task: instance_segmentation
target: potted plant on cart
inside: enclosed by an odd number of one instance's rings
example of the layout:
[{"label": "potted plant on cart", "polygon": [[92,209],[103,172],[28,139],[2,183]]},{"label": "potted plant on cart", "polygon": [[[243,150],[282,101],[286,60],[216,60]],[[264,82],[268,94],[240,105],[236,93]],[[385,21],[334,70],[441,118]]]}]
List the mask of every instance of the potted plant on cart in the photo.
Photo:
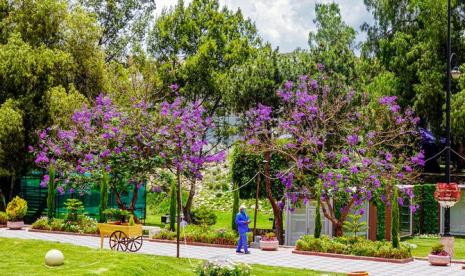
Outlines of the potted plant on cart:
[{"label": "potted plant on cart", "polygon": [[276,233],[271,232],[265,234],[260,241],[260,249],[267,251],[272,251],[277,250],[279,246],[279,242],[275,234]]},{"label": "potted plant on cart", "polygon": [[110,223],[109,221],[108,223],[112,224],[121,225],[127,224],[128,220],[130,216],[131,215],[129,211],[119,209],[111,208],[105,210],[104,213],[107,217],[111,219]]},{"label": "potted plant on cart", "polygon": [[6,210],[7,217],[8,219],[7,223],[7,227],[10,229],[18,230],[24,227],[24,223],[23,219],[27,212],[27,201],[17,196],[14,199],[8,203]]},{"label": "potted plant on cart", "polygon": [[428,255],[428,259],[431,265],[438,266],[445,266],[449,265],[451,261],[451,257],[448,252],[444,250],[444,245],[440,244],[439,244],[432,246],[432,250],[430,254]]}]

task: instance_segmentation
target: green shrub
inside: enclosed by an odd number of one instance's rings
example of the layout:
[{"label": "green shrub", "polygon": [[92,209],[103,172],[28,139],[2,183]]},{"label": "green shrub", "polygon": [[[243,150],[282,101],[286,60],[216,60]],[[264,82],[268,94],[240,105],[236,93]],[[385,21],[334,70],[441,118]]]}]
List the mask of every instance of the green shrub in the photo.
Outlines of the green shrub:
[{"label": "green shrub", "polygon": [[8,218],[8,220],[13,221],[19,221],[23,219],[27,212],[27,202],[23,199],[18,196],[16,196],[13,200],[9,202],[7,206],[6,211]]},{"label": "green shrub", "polygon": [[128,219],[130,216],[130,212],[126,210],[124,210],[113,208],[109,208],[111,209],[107,209],[102,213],[107,217],[112,219],[113,220],[118,221],[122,223],[125,223]]},{"label": "green shrub", "polygon": [[315,238],[309,234],[301,237],[296,243],[296,248],[297,250],[318,252],[343,254],[361,256],[370,256],[395,259],[410,258],[411,254],[410,248],[404,244],[400,244],[399,248],[393,248],[390,242],[384,241],[371,241],[361,237],[344,237],[330,238],[326,236],[322,236],[321,238]]},{"label": "green shrub", "polygon": [[76,199],[67,199],[64,205],[67,211],[66,221],[75,222],[76,222],[80,219],[80,215],[82,214],[84,210],[84,206],[82,202],[80,200]]},{"label": "green shrub", "polygon": [[90,234],[94,234],[98,232],[97,221],[93,218],[91,218],[87,216],[82,216],[81,220],[78,223],[79,228],[78,232],[83,233]]},{"label": "green shrub", "polygon": [[50,230],[55,231],[61,231],[65,230],[64,227],[64,220],[55,218],[50,223]]},{"label": "green shrub", "polygon": [[4,212],[0,212],[0,225],[5,225],[7,223],[8,217],[6,213]]},{"label": "green shrub", "polygon": [[216,224],[217,217],[215,213],[211,210],[206,208],[207,207],[201,207],[192,211],[192,219],[194,224],[199,225],[205,225],[210,226]]},{"label": "green shrub", "polygon": [[42,217],[41,217],[32,224],[32,229],[46,230],[50,230],[49,220],[48,217],[44,216]]},{"label": "green shrub", "polygon": [[343,226],[344,230],[349,231],[347,232],[353,233],[354,237],[358,236],[357,235],[357,233],[366,231],[367,227],[366,226],[366,222],[362,221],[361,223],[360,220],[362,217],[362,215],[358,214],[350,214],[347,216],[351,219],[349,220],[344,221]]},{"label": "green shrub", "polygon": [[[184,240],[184,238],[189,242],[195,242],[215,244],[222,244],[233,245],[237,243],[237,233],[231,230],[219,229],[221,230],[214,230],[208,227],[193,225],[188,225],[181,230],[181,240]],[[169,229],[163,229],[152,237],[155,239],[174,240],[176,237],[176,232],[169,231]],[[250,242],[250,236],[249,239]]]},{"label": "green shrub", "polygon": [[251,275],[251,269],[249,265],[243,264],[238,264],[227,261],[216,260],[214,261],[206,261],[202,263],[196,268],[195,272],[200,276],[246,276]]}]

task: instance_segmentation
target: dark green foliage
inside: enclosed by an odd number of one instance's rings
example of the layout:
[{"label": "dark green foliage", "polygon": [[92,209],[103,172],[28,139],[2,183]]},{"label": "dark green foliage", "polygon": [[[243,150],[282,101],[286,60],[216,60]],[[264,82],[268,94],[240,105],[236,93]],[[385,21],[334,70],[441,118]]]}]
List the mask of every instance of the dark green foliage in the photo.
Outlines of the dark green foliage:
[{"label": "dark green foliage", "polygon": [[377,227],[376,238],[377,240],[381,240],[385,239],[385,210],[386,210],[384,202],[382,202],[379,198],[375,198],[374,202],[377,208]]},{"label": "dark green foliage", "polygon": [[176,211],[177,213],[176,206],[176,201],[177,193],[176,186],[176,182],[173,180],[171,184],[170,197],[170,207],[169,211],[170,217],[169,216],[170,225],[170,229],[171,231],[175,231],[176,217]]},{"label": "dark green foliage", "polygon": [[434,234],[439,232],[439,222],[438,218],[439,214],[438,202],[434,198],[435,184],[426,184],[418,185],[414,186],[415,203],[421,207],[414,213],[413,222],[413,232],[416,234]]},{"label": "dark green foliage", "polygon": [[67,212],[66,221],[75,222],[76,222],[80,219],[80,215],[82,214],[84,210],[84,206],[83,204],[80,200],[76,199],[67,199],[65,203],[65,205]]},{"label": "dark green foliage", "polygon": [[99,222],[104,223],[102,222],[106,222],[106,217],[104,212],[107,208],[108,199],[109,179],[109,175],[105,172],[104,172],[101,179],[100,184],[100,196],[99,215]]},{"label": "dark green foliage", "polygon": [[129,211],[125,210],[118,209],[114,208],[112,208],[104,210],[104,215],[110,219],[111,219],[118,222],[123,223],[127,222],[130,217],[132,217],[134,219],[131,215]]},{"label": "dark green foliage", "polygon": [[392,205],[391,212],[391,239],[393,248],[399,248],[400,239],[399,238],[399,234],[400,214],[399,205],[397,200],[398,198],[398,192],[399,191],[395,190],[391,202],[391,207]]},{"label": "dark green foliage", "polygon": [[206,207],[201,207],[192,211],[192,219],[194,224],[199,225],[210,226],[215,224],[217,218],[215,213],[211,210]]},{"label": "dark green foliage", "polygon": [[327,236],[323,236],[317,239],[309,235],[303,235],[296,243],[296,250],[330,253],[342,254],[360,256],[379,257],[383,258],[398,259],[408,258],[412,257],[410,248],[405,245],[401,244],[398,248],[394,248],[390,242],[384,241],[372,241],[359,237],[345,237],[331,238]]},{"label": "dark green foliage", "polygon": [[233,187],[234,190],[233,195],[232,217],[231,225],[233,230],[237,231],[236,216],[238,214],[239,210],[240,193],[238,184],[236,182]]},{"label": "dark green foliage", "polygon": [[120,60],[128,55],[131,50],[141,46],[145,39],[148,25],[152,19],[155,6],[155,0],[80,0],[79,2],[89,11],[95,14],[99,22],[102,29],[101,36],[98,43],[105,49],[107,61],[115,60]]},{"label": "dark green foliage", "polygon": [[[263,156],[251,153],[246,150],[245,146],[238,143],[234,147],[230,155],[229,159],[231,171],[231,176],[233,183],[237,183],[240,187],[248,181],[252,179],[256,175],[259,170],[263,170]],[[276,173],[286,168],[286,161],[283,156],[273,153],[270,164],[270,175],[274,177]],[[240,189],[240,198],[243,199],[255,198],[256,194],[256,181],[252,180],[246,185]],[[271,181],[273,196],[276,198],[282,196],[283,190],[283,186],[279,180],[273,180]],[[262,183],[260,186],[259,197],[262,198],[266,197],[265,186],[263,182],[265,177],[262,177]]]},{"label": "dark green foliage", "polygon": [[49,220],[53,219],[55,216],[55,197],[56,193],[55,174],[55,170],[53,166],[54,165],[51,165],[48,172],[49,178],[48,188],[47,195],[47,216]]}]

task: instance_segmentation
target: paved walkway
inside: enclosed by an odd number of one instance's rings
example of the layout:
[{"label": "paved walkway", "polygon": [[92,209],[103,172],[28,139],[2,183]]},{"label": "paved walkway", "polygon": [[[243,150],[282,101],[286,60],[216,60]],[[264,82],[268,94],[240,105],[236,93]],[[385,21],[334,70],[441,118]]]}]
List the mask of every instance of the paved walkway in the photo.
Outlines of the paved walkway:
[{"label": "paved walkway", "polygon": [[[453,264],[448,267],[438,267],[430,266],[428,262],[424,261],[416,261],[405,264],[382,263],[370,261],[351,260],[323,257],[292,254],[290,248],[281,248],[280,250],[272,252],[267,252],[255,249],[251,249],[251,255],[236,255],[234,249],[230,249],[196,246],[189,246],[183,245],[181,248],[181,256],[200,259],[209,259],[217,257],[225,257],[237,262],[242,262],[252,264],[261,264],[265,265],[312,269],[314,270],[346,273],[352,271],[364,270],[369,272],[370,276],[375,275],[390,275],[401,276],[405,275],[418,276],[422,275],[429,276],[438,276],[442,275],[446,276],[465,275],[465,270],[461,270],[461,265]],[[34,239],[67,243],[94,248],[98,248],[99,244],[99,238],[95,237],[29,232],[25,230],[18,231],[8,230],[4,228],[0,230],[0,237],[28,239]],[[175,256],[176,252],[176,244],[145,242],[139,253],[168,256]],[[106,239],[105,246],[108,249],[108,243]]]}]

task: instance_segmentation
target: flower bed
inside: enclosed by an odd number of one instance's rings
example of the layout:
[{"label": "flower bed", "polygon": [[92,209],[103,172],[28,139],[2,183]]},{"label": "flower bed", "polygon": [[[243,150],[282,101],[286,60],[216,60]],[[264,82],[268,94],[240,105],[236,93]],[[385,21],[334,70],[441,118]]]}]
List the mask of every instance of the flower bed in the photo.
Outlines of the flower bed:
[{"label": "flower bed", "polygon": [[0,212],[0,229],[3,225],[3,227],[6,227],[7,221],[7,214],[4,212]]},{"label": "flower bed", "polygon": [[[181,239],[186,242],[191,244],[202,243],[207,244],[222,245],[226,245],[233,246],[237,244],[237,236],[236,232],[229,230],[212,230],[211,228],[207,227],[192,225],[187,225],[181,232]],[[156,240],[171,240],[171,241],[176,239],[176,232],[173,232],[166,229],[162,229],[159,233],[155,234],[152,238]]]},{"label": "flower bed", "polygon": [[382,259],[390,259],[410,261],[412,260],[411,249],[402,243],[399,248],[393,248],[390,242],[384,241],[372,241],[357,237],[346,237],[330,238],[326,236],[317,239],[312,236],[306,235],[297,241],[295,253],[301,253],[306,254],[306,252],[316,255],[335,257],[346,255],[352,256],[358,259],[365,259],[369,260],[382,261]]},{"label": "flower bed", "polygon": [[85,234],[98,234],[97,224],[96,220],[92,218],[85,216],[81,216],[78,221],[70,222],[72,221],[66,221],[62,219],[54,219],[50,220],[46,217],[42,217],[32,224],[32,229],[39,230],[53,231],[60,232],[67,232]]}]

